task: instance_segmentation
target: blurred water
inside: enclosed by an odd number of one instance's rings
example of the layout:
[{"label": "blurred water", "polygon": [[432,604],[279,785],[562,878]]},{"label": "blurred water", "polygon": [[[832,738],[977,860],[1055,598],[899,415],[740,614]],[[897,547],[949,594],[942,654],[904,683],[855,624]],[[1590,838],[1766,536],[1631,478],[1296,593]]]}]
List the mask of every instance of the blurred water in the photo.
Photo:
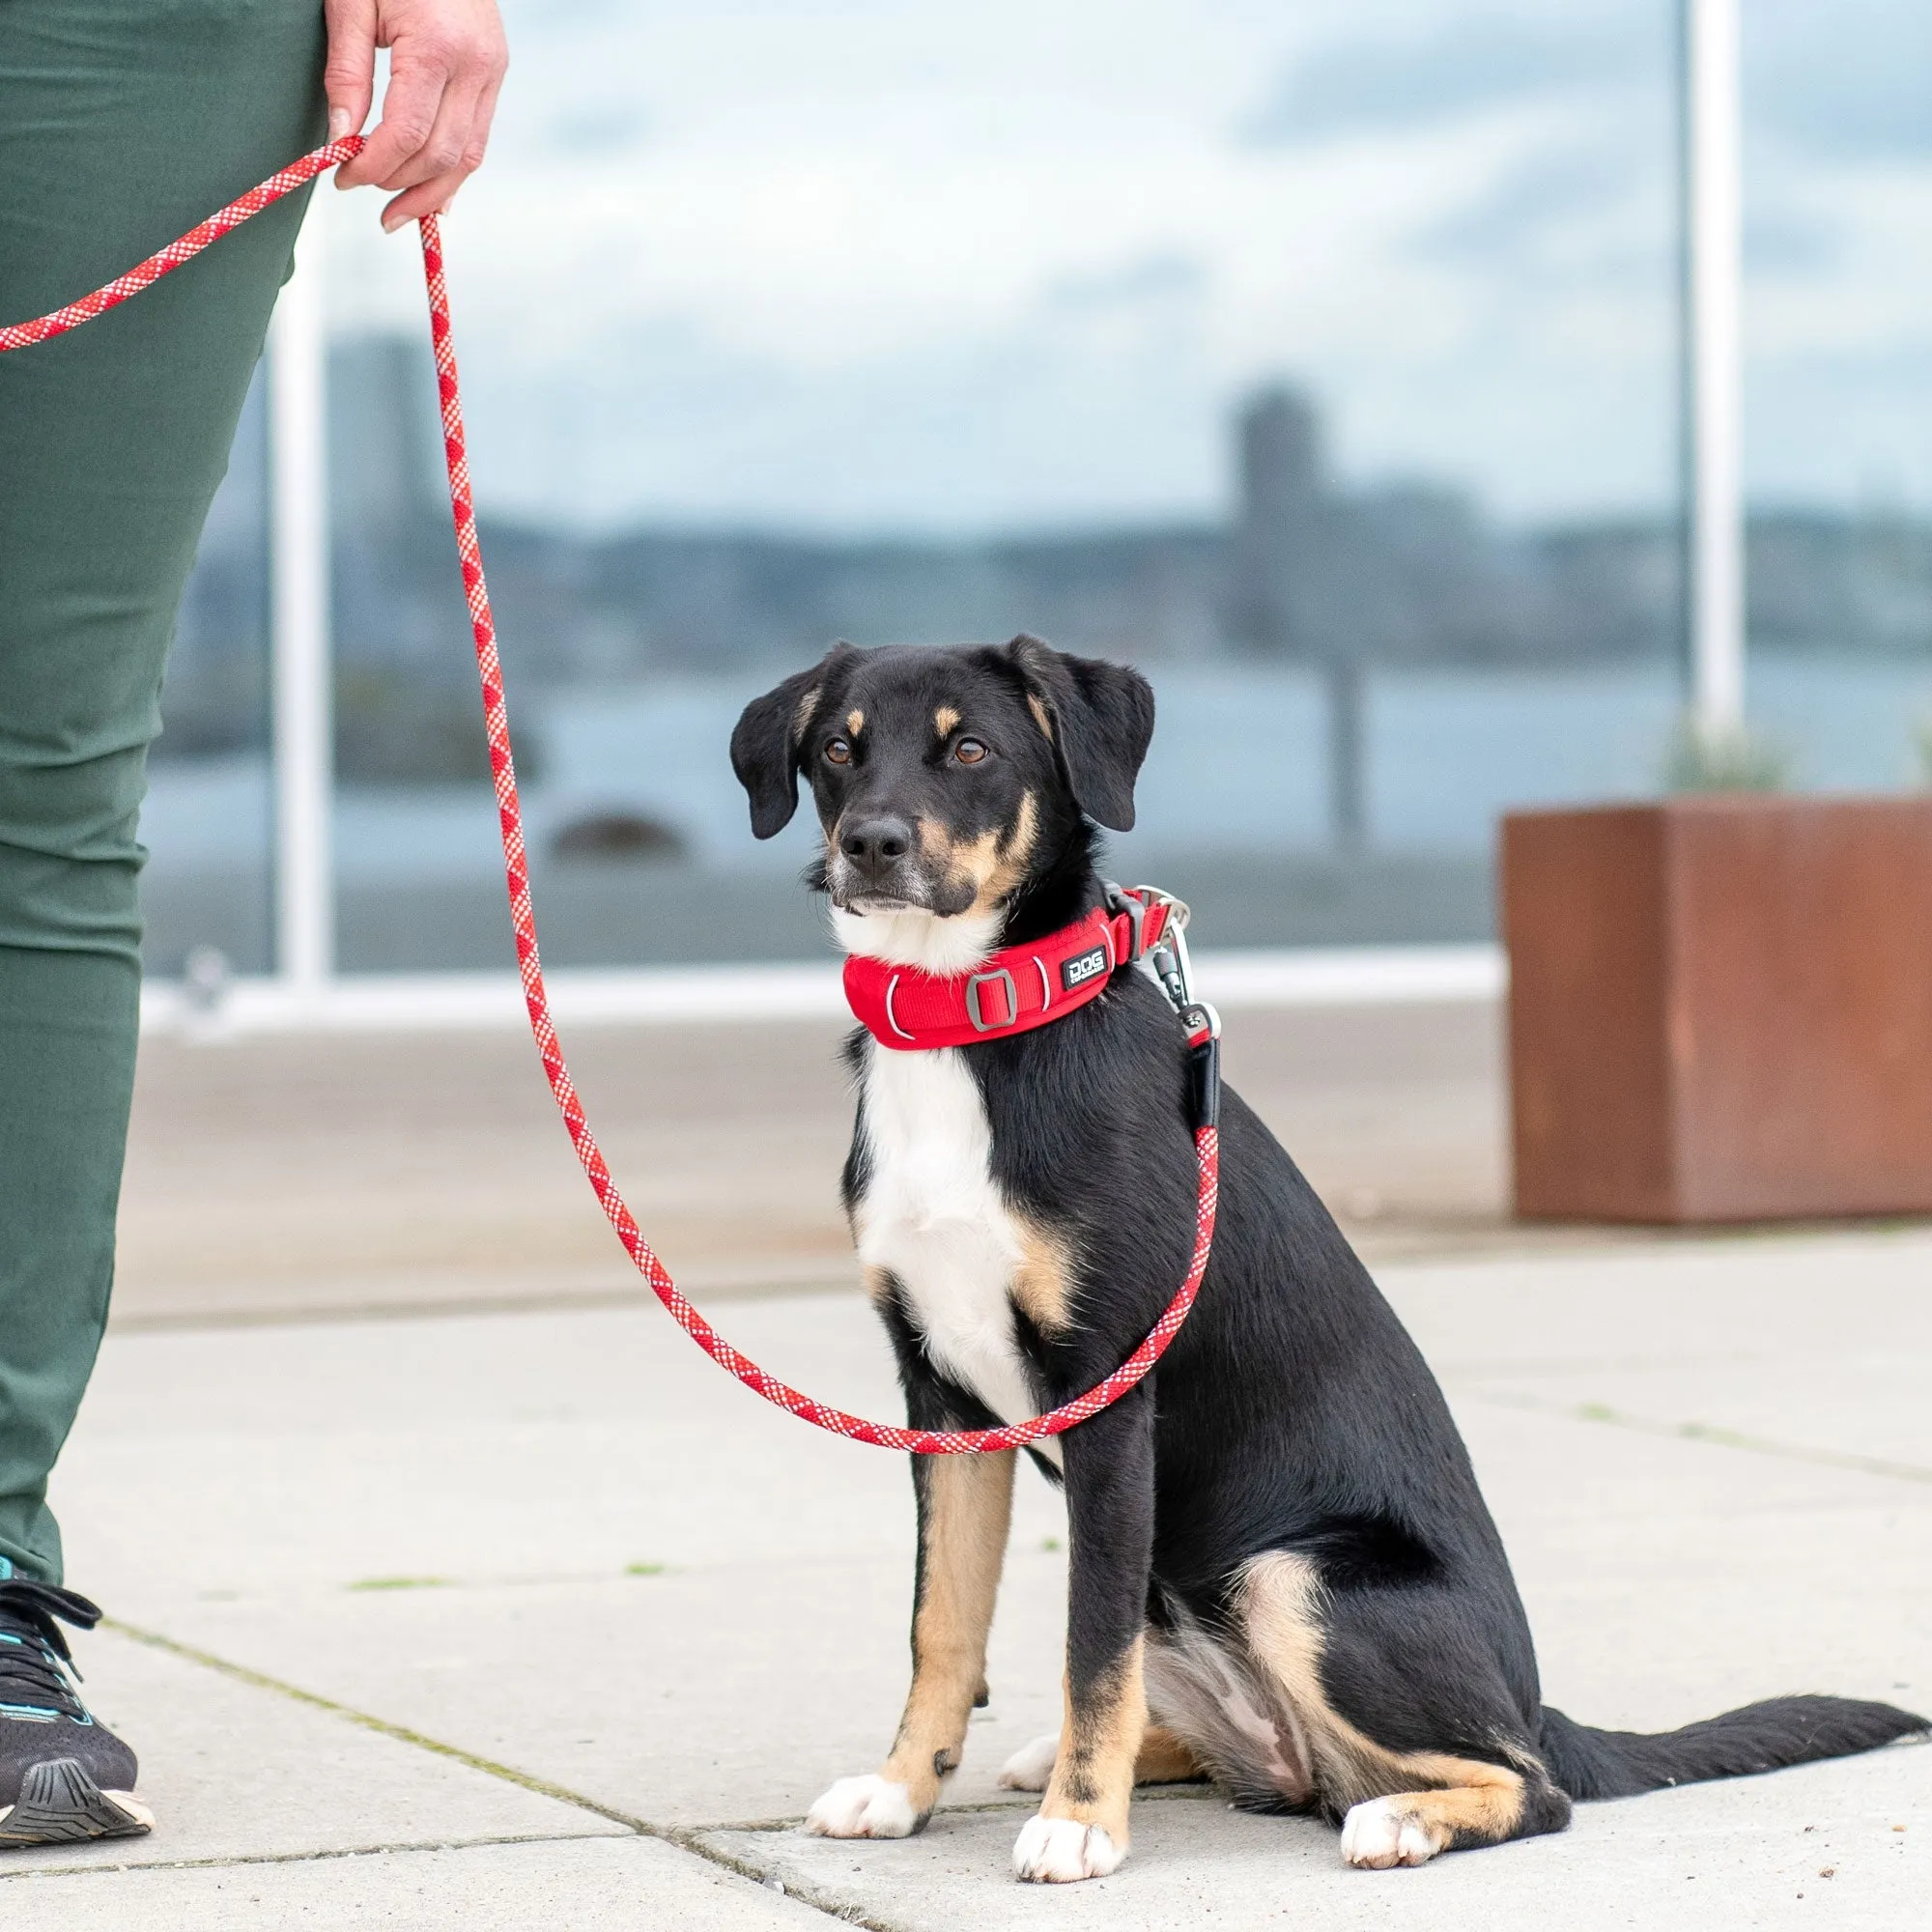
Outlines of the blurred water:
[{"label": "blurred water", "polygon": [[[1498,812],[1515,807],[1649,795],[1657,790],[1676,707],[1674,681],[1664,666],[1575,672],[1391,671],[1371,678],[1366,708],[1371,843],[1383,851],[1469,855],[1488,850]],[[707,870],[795,871],[810,854],[809,812],[765,846],[753,841],[726,753],[730,729],[753,688],[740,680],[666,682],[643,689],[555,694],[526,708],[521,723],[545,776],[525,793],[532,851],[540,857],[558,829],[586,813],[616,809],[648,816],[677,834],[692,863]],[[1135,849],[1318,852],[1325,841],[1325,720],[1320,681],[1298,670],[1188,667],[1154,672],[1160,722],[1140,788]],[[1890,789],[1915,781],[1914,725],[1932,718],[1932,663],[1762,653],[1751,664],[1752,720],[1792,753],[1794,784],[1806,789]],[[500,867],[494,805],[484,786],[344,788],[334,828],[339,876],[347,884],[495,877]],[[267,765],[250,755],[156,765],[143,825],[157,872],[243,869],[267,864],[270,822]]]}]

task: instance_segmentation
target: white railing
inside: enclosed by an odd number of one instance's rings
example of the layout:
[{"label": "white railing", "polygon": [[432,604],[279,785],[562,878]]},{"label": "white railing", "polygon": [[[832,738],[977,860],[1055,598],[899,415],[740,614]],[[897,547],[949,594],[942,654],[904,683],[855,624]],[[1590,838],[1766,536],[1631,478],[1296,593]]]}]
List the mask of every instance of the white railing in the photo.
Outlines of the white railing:
[{"label": "white railing", "polygon": [[1698,732],[1710,743],[1734,737],[1744,724],[1746,637],[1744,516],[1741,467],[1742,416],[1741,330],[1742,236],[1741,52],[1738,0],[1680,0],[1683,22],[1683,304],[1689,540],[1687,547],[1692,713]]},{"label": "white railing", "polygon": [[329,984],[334,974],[332,684],[329,606],[329,515],[327,448],[327,349],[323,268],[328,225],[311,221],[298,248],[295,273],[281,291],[271,325],[269,357],[271,708],[273,771],[275,960],[277,975],[293,996],[312,997]]},{"label": "white railing", "polygon": [[[212,998],[192,985],[150,980],[143,987],[143,1031],[211,1040],[262,1033],[521,1029],[528,1022],[520,981],[509,972],[353,974],[318,986],[298,985],[284,976],[240,978],[223,983]],[[1494,1002],[1505,990],[1508,969],[1499,946],[1466,945],[1204,951],[1193,961],[1201,992],[1223,1009]],[[550,1004],[559,1028],[601,1023],[688,1025],[710,1022],[850,1018],[837,965],[814,963],[559,970],[546,976]]]}]

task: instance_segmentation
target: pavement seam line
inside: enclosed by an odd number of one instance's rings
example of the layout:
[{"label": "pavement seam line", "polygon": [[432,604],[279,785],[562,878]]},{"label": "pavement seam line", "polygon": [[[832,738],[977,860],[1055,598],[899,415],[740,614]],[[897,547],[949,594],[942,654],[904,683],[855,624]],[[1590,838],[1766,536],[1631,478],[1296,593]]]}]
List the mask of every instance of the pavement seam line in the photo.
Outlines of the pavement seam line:
[{"label": "pavement seam line", "polygon": [[105,1616],[99,1627],[255,1688],[330,1714],[359,1727],[429,1752],[557,1802],[589,1811],[639,1834],[658,1835],[644,1821],[531,1774],[507,1766],[221,1657],[167,1635]]},{"label": "pavement seam line", "polygon": [[170,1860],[125,1860],[120,1861],[34,1866],[0,1872],[0,1883],[16,1883],[43,1877],[66,1877],[108,1873],[216,1869],[238,1866],[298,1863],[375,1856],[480,1849],[495,1847],[615,1841],[615,1834],[582,1834],[524,1833],[374,1843],[354,1846],[270,1853],[240,1853]]},{"label": "pavement seam line", "polygon": [[[617,1824],[638,1836],[658,1839],[703,1861],[762,1886],[769,1875],[751,1861],[702,1841],[702,1829],[658,1826],[548,1779],[500,1763],[159,1633],[103,1615],[100,1628],[259,1690],[300,1703],[380,1735]],[[830,1917],[864,1927],[867,1932],[903,1932],[891,1922],[861,1915],[810,1889],[796,1889],[786,1883],[782,1894]]]},{"label": "pavement seam line", "polygon": [[1532,1396],[1498,1392],[1475,1392],[1473,1399],[1488,1406],[1557,1418],[1614,1427],[1673,1440],[1702,1443],[1784,1460],[1920,1484],[1932,1483],[1932,1467],[1850,1452],[1841,1452],[1784,1443],[1744,1432],[1694,1422],[1676,1423],[1632,1414],[1599,1403],[1565,1404]]}]

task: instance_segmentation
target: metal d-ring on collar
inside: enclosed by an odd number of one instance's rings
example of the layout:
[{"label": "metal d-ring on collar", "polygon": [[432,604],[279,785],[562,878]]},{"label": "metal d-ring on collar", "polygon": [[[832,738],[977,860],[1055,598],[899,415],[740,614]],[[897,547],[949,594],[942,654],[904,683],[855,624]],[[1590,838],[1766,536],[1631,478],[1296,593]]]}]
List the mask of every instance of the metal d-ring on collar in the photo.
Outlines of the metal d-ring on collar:
[{"label": "metal d-ring on collar", "polygon": [[1151,969],[1191,1037],[1220,1038],[1221,1023],[1216,1009],[1194,995],[1185,930],[1192,915],[1187,904],[1173,895],[1151,886],[1139,886],[1127,891],[1109,881],[1104,887],[1108,911],[1129,917],[1133,938],[1133,959],[1142,957],[1142,931],[1149,908],[1156,903],[1166,908],[1166,921],[1159,939],[1146,956]]}]

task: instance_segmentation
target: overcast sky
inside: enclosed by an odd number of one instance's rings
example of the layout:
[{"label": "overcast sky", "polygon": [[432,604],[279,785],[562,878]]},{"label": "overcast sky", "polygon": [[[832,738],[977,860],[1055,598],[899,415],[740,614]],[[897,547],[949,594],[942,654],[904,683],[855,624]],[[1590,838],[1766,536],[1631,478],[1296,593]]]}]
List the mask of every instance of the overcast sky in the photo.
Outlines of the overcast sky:
[{"label": "overcast sky", "polygon": [[[847,528],[978,529],[1218,514],[1227,501],[1226,416],[1233,398],[1269,376],[1305,382],[1328,412],[1336,470],[1357,484],[1421,475],[1465,485],[1496,513],[1519,521],[1658,508],[1673,490],[1671,0],[980,0],[969,10],[912,0],[506,0],[514,62],[490,166],[465,193],[447,237],[480,494],[491,507],[602,526],[646,519]],[[1747,0],[1748,482],[1761,499],[1932,506],[1932,9],[1920,0]],[[411,243],[383,240],[363,197],[327,211],[336,327],[421,326]]]}]

